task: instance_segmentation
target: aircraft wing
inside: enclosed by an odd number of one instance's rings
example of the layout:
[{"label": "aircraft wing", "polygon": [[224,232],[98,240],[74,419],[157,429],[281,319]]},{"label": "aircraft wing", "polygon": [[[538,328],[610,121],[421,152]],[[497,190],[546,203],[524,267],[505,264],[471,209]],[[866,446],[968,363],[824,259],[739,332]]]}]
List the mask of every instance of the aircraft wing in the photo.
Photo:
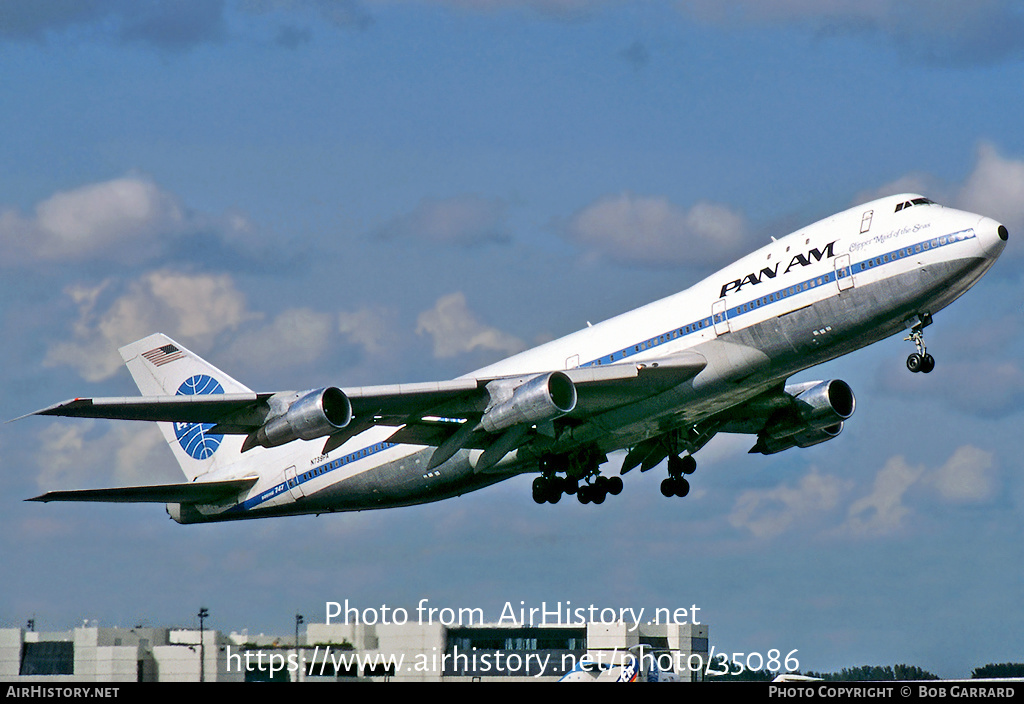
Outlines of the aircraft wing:
[{"label": "aircraft wing", "polygon": [[252,487],[258,481],[255,477],[234,480],[128,487],[118,488],[68,491],[53,491],[25,500],[39,502],[62,501],[107,502],[122,502],[129,503],[142,502],[196,504],[211,504],[226,500]]},{"label": "aircraft wing", "polygon": [[[37,415],[110,419],[222,424],[215,433],[247,433],[263,424],[271,413],[271,399],[295,392],[162,396],[75,398],[26,414]],[[417,421],[424,415],[464,417],[483,412],[489,403],[488,385],[530,378],[538,374],[525,374],[515,377],[483,378],[462,378],[448,381],[346,388],[341,389],[351,403],[353,418],[373,419],[373,424],[399,425]],[[687,352],[644,362],[582,367],[561,372],[573,382],[578,394],[577,415],[612,407],[651,395],[695,376],[707,363],[702,354]]]},{"label": "aircraft wing", "polygon": [[[708,364],[703,355],[690,351],[657,359],[580,367],[563,371],[542,372],[495,378],[463,378],[438,382],[347,388],[340,391],[351,408],[344,421],[319,429],[311,436],[296,434],[276,443],[327,436],[324,452],[334,449],[356,434],[377,424],[401,428],[391,441],[439,446],[459,429],[461,423],[472,420],[474,426],[492,407],[509,401],[526,382],[554,376],[573,387],[573,404],[562,416],[580,418],[646,398],[694,377]],[[265,433],[262,440],[257,434],[277,420],[289,421],[292,410],[308,399],[324,407],[328,400],[323,390],[308,392],[248,393],[193,395],[91,398],[75,398],[28,414],[38,415],[211,424],[208,433],[249,435],[245,449],[267,442]],[[461,447],[487,447],[496,432],[510,427],[510,423],[497,428],[477,429],[476,439],[466,438]],[[528,416],[517,423],[526,426],[536,421]],[[294,426],[307,420],[296,416]]]}]

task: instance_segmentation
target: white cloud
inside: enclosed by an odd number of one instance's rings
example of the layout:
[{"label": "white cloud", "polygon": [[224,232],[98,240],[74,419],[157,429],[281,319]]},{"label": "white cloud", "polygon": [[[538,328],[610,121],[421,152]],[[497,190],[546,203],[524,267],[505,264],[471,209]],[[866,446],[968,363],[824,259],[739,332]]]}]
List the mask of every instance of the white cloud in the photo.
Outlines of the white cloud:
[{"label": "white cloud", "polygon": [[946,463],[926,476],[926,483],[937,491],[941,498],[947,501],[968,503],[985,501],[994,497],[997,490],[997,477],[993,454],[969,445],[958,448]]},{"label": "white cloud", "polygon": [[743,218],[724,206],[701,201],[688,210],[681,209],[662,196],[639,196],[629,192],[612,196],[606,196],[583,208],[564,225],[563,230],[568,238],[589,249],[606,257],[659,266],[671,266],[688,263],[700,265],[727,262],[743,250],[746,226]]},{"label": "white cloud", "polygon": [[123,364],[116,350],[121,346],[157,331],[203,346],[224,330],[234,329],[257,316],[247,308],[245,299],[228,275],[195,275],[159,270],[147,274],[125,286],[124,291],[101,311],[97,309],[113,285],[110,281],[93,287],[81,286],[68,288],[67,294],[79,306],[79,315],[73,326],[73,340],[52,344],[43,363],[48,366],[63,365],[73,366],[87,381],[98,381],[111,377]]},{"label": "white cloud", "polygon": [[784,532],[797,523],[807,521],[836,507],[842,495],[848,489],[848,484],[833,476],[819,474],[815,467],[801,479],[796,487],[780,486],[770,489],[745,491],[737,499],[728,520],[733,527],[748,529],[756,538],[772,538]]},{"label": "white cloud", "polygon": [[912,466],[901,455],[890,458],[876,476],[871,493],[851,504],[844,530],[856,535],[873,536],[888,535],[902,530],[912,510],[903,499],[914,490],[930,493],[944,503],[978,503],[992,499],[996,493],[998,482],[993,454],[967,444],[956,449],[948,460],[938,468],[930,469],[923,465]]},{"label": "white cloud", "polygon": [[978,504],[993,499],[998,491],[998,474],[993,454],[966,444],[956,449],[947,461],[937,468],[929,468],[922,464],[912,465],[902,456],[892,456],[877,473],[868,494],[851,501],[848,496],[855,483],[830,475],[822,475],[813,467],[797,484],[745,491],[737,498],[728,519],[733,527],[748,530],[755,538],[773,538],[788,531],[804,528],[834,509],[837,518],[845,513],[845,520],[833,534],[860,537],[876,537],[894,534],[904,530],[914,512],[914,503],[923,500],[937,501],[941,504]]},{"label": "white cloud", "polygon": [[35,205],[34,214],[27,217],[14,208],[0,209],[0,243],[8,254],[4,261],[7,265],[39,259],[46,261],[70,261],[101,258],[126,263],[134,263],[156,257],[178,238],[203,232],[215,237],[229,239],[240,233],[251,233],[252,227],[244,217],[236,212],[220,217],[198,215],[187,210],[176,196],[160,188],[150,180],[139,176],[126,176],[57,193]]},{"label": "white cloud", "polygon": [[940,203],[991,217],[1005,224],[1012,232],[1024,230],[1024,160],[1003,157],[992,143],[984,142],[978,146],[976,162],[971,172],[961,185],[944,184],[936,177],[923,173],[908,174],[878,188],[859,193],[854,202],[863,203],[878,198],[899,193],[921,193]]},{"label": "white cloud", "polygon": [[[159,430],[153,424],[128,422],[109,424],[88,420],[81,420],[72,424],[53,424],[39,433],[39,450],[37,454],[37,463],[40,469],[36,484],[43,490],[74,488],[92,488],[88,486],[134,485],[183,481],[183,476],[174,461]],[[111,482],[111,468],[116,481]]]},{"label": "white cloud", "polygon": [[296,365],[307,364],[320,358],[329,348],[335,329],[334,315],[303,308],[285,310],[276,316],[268,325],[246,331],[235,338],[225,353],[225,359],[243,361],[246,367],[261,369],[273,369],[282,365]]},{"label": "white cloud", "polygon": [[901,455],[890,459],[876,476],[871,494],[856,501],[849,507],[847,527],[853,533],[863,535],[880,535],[893,532],[901,527],[905,517],[910,513],[910,509],[903,505],[903,495],[924,473],[924,466],[911,467]]},{"label": "white cloud", "polygon": [[1024,161],[1004,158],[996,150],[994,146],[984,142],[978,149],[978,159],[974,170],[967,179],[957,197],[957,205],[964,209],[989,216],[1000,221],[1013,231],[1021,231],[1024,227]]},{"label": "white cloud", "polygon": [[439,298],[434,307],[420,314],[417,320],[417,334],[427,334],[433,339],[434,355],[438,358],[446,358],[469,352],[480,350],[491,350],[509,354],[521,351],[525,347],[522,341],[513,336],[479,322],[474,314],[469,310],[464,294],[459,291]]},{"label": "white cloud", "polygon": [[394,341],[394,312],[383,308],[363,308],[353,312],[343,312],[338,314],[338,331],[347,339],[363,348],[368,354],[378,354],[384,351],[387,346]]}]

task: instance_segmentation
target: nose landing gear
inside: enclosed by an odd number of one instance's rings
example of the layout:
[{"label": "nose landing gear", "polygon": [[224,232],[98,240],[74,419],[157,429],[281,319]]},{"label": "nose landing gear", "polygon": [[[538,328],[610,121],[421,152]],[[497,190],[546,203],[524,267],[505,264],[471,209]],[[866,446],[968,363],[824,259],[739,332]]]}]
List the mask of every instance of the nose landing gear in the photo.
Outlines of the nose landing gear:
[{"label": "nose landing gear", "polygon": [[935,359],[927,352],[922,329],[931,323],[932,319],[930,314],[921,314],[916,316],[911,327],[911,334],[903,340],[914,342],[918,352],[910,354],[907,359],[907,368],[912,372],[930,373],[935,368]]}]

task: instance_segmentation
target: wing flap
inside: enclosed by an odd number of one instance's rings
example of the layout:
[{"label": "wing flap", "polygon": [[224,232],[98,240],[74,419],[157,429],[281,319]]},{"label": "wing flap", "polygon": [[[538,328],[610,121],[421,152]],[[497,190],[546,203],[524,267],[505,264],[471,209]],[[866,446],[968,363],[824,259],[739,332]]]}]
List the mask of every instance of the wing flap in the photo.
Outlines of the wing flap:
[{"label": "wing flap", "polygon": [[92,502],[212,504],[222,502],[252,487],[257,481],[256,477],[210,482],[200,482],[84,490],[60,491],[53,491],[25,500],[40,502],[63,501]]}]

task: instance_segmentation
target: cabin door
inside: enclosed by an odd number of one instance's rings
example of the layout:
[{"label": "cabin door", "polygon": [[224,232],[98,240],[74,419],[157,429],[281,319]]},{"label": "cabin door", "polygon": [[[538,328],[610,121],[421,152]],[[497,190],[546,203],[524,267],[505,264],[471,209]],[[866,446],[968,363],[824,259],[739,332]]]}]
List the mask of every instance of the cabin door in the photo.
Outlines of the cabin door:
[{"label": "cabin door", "polygon": [[835,275],[839,291],[843,291],[854,287],[854,282],[850,264],[850,254],[845,254],[839,256],[834,259]]},{"label": "cabin door", "polygon": [[729,332],[730,328],[727,313],[727,304],[724,298],[715,302],[712,307],[712,319],[716,335],[721,335]]}]

